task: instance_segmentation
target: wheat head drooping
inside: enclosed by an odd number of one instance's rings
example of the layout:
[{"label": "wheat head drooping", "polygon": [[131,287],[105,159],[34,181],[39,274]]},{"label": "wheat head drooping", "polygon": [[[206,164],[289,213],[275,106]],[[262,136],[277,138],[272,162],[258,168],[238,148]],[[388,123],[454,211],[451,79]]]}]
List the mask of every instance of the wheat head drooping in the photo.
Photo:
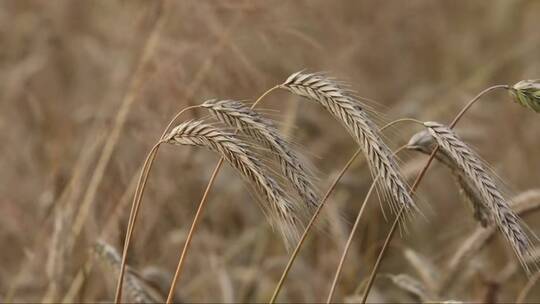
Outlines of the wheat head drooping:
[{"label": "wheat head drooping", "polygon": [[316,188],[308,171],[307,166],[275,127],[272,121],[264,117],[252,109],[240,102],[232,100],[217,100],[213,99],[204,102],[201,106],[208,109],[219,120],[231,127],[235,127],[241,132],[264,145],[272,151],[280,162],[282,173],[291,183],[300,197],[304,200],[309,211],[316,209],[319,203],[319,198]]},{"label": "wheat head drooping", "polygon": [[295,243],[299,235],[298,226],[298,220],[293,206],[278,183],[269,175],[260,161],[251,150],[250,146],[232,133],[215,127],[202,121],[188,121],[180,124],[173,129],[169,134],[164,137],[164,141],[170,144],[181,145],[203,146],[220,155],[247,180],[253,185],[257,191],[268,204],[262,204],[263,209],[273,227],[279,229],[286,241],[287,246]]},{"label": "wheat head drooping", "polygon": [[384,142],[377,127],[371,120],[359,101],[350,94],[336,82],[320,74],[314,73],[308,74],[299,72],[290,76],[281,86],[292,93],[318,102],[341,123],[360,146],[369,164],[373,177],[379,176],[380,186],[389,195],[390,207],[395,212],[402,209],[407,212],[416,207],[409,192],[409,188],[400,173],[395,159],[390,149]]},{"label": "wheat head drooping", "polygon": [[482,198],[485,206],[490,212],[492,218],[511,246],[525,270],[529,273],[529,269],[524,260],[529,255],[530,245],[529,239],[520,224],[520,220],[518,216],[510,207],[507,201],[498,189],[494,181],[480,159],[473,150],[458,137],[454,131],[443,125],[435,122],[425,122],[424,124],[435,139],[440,148],[446,152],[456,163],[471,181]]}]

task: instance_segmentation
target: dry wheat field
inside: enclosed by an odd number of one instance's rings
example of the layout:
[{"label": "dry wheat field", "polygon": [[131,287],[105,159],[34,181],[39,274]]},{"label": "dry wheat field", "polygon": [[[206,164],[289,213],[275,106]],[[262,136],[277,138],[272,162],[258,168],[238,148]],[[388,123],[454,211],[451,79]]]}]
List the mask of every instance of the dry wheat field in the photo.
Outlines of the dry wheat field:
[{"label": "dry wheat field", "polygon": [[0,303],[534,303],[540,302],[540,67],[539,0],[453,1],[301,0],[297,1],[137,0],[0,0]]}]

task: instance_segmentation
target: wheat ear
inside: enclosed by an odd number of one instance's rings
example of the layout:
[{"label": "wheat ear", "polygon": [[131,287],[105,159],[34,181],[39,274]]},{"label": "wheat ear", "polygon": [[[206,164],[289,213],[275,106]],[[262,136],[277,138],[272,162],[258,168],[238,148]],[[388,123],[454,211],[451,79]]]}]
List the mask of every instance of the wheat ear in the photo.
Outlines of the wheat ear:
[{"label": "wheat ear", "polygon": [[[484,205],[481,194],[476,189],[472,182],[465,173],[459,166],[453,158],[449,156],[445,150],[441,150],[435,155],[435,158],[449,168],[460,189],[460,192],[471,207],[474,213],[474,218],[484,227],[488,226],[490,219],[490,212]],[[407,145],[407,149],[418,151],[428,155],[430,155],[437,146],[435,140],[428,130],[422,130],[412,136]]]},{"label": "wheat ear", "polygon": [[295,214],[293,206],[282,189],[274,179],[268,175],[262,164],[254,155],[248,145],[233,134],[219,129],[209,124],[199,121],[187,121],[175,127],[169,134],[165,136],[164,141],[170,144],[183,145],[203,146],[219,154],[245,178],[250,181],[264,198],[271,205],[262,204],[263,208],[273,226],[279,229],[288,244],[293,244],[298,238],[298,230],[297,228],[298,220]]},{"label": "wheat ear", "polygon": [[313,211],[317,208],[319,201],[319,197],[311,177],[305,165],[301,160],[299,156],[290,146],[288,142],[284,139],[276,128],[271,120],[267,119],[252,109],[240,102],[231,100],[213,100],[205,101],[201,106],[210,110],[213,115],[219,120],[231,127],[235,127],[241,132],[249,136],[267,147],[274,152],[281,165],[282,174],[291,182],[298,194],[302,197],[306,204],[309,211]]},{"label": "wheat ear", "polygon": [[[395,219],[389,231],[375,263],[373,270],[372,270],[362,299],[362,303],[366,303],[366,302],[380,266],[381,262],[397,228],[398,224],[403,213],[401,209]],[[464,106],[449,125],[449,128],[452,129],[474,104],[480,100],[482,96],[483,96],[490,92],[501,89],[508,89],[508,85],[494,85],[484,90],[477,95]],[[433,151],[424,166],[418,174],[410,189],[412,195],[414,193],[425,175],[435,156],[439,149],[438,145]]]},{"label": "wheat ear", "polygon": [[309,74],[298,72],[289,77],[280,87],[289,91],[294,94],[313,100],[319,103],[337,119],[348,131],[362,149],[374,176],[380,176],[380,185],[389,194],[390,207],[396,212],[404,207],[405,212],[415,208],[414,202],[408,191],[408,187],[401,175],[391,151],[383,141],[381,136],[375,125],[370,119],[356,98],[346,90],[341,87],[338,83],[320,74]]},{"label": "wheat ear", "polygon": [[498,227],[512,247],[524,269],[529,273],[529,269],[524,260],[528,254],[530,247],[529,240],[519,223],[520,220],[516,213],[512,210],[506,200],[497,188],[492,178],[474,151],[467,145],[449,128],[441,124],[434,122],[426,122],[424,124],[436,141],[442,151],[443,149],[456,163],[466,176],[470,179],[480,195],[486,208],[490,210],[491,215]]}]

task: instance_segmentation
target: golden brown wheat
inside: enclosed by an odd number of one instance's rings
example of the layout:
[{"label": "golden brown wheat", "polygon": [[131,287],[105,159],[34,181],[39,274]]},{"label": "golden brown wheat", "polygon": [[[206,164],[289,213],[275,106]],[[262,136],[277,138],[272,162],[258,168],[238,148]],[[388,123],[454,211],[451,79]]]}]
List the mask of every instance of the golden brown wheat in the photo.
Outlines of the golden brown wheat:
[{"label": "golden brown wheat", "polygon": [[222,130],[201,121],[187,121],[175,127],[169,134],[164,137],[164,141],[171,144],[184,145],[203,146],[217,153],[221,156],[245,178],[252,183],[261,195],[270,205],[262,204],[263,210],[265,210],[273,227],[279,229],[288,245],[293,244],[298,238],[298,221],[293,204],[289,200],[280,186],[266,171],[260,161],[256,158],[248,144],[247,144],[232,133]]},{"label": "golden brown wheat", "polygon": [[273,151],[280,162],[282,171],[285,177],[289,180],[296,190],[299,195],[303,198],[309,210],[313,211],[319,205],[319,197],[312,181],[312,178],[298,154],[290,147],[289,143],[285,140],[274,126],[272,121],[264,117],[252,109],[237,101],[229,100],[216,100],[214,99],[203,102],[202,107],[208,108],[215,117],[229,126],[238,128],[239,131],[247,135],[261,143]]},{"label": "golden brown wheat", "polygon": [[434,122],[426,122],[425,125],[437,142],[441,149],[445,151],[456,163],[463,172],[471,181],[480,195],[485,206],[490,212],[492,218],[511,246],[526,271],[529,272],[529,268],[524,261],[525,257],[529,254],[530,244],[528,237],[520,225],[520,220],[516,213],[510,208],[508,203],[498,189],[492,178],[474,151],[470,148],[449,128],[441,124]]},{"label": "golden brown wheat", "polygon": [[318,102],[336,118],[341,123],[360,146],[370,166],[373,177],[379,176],[380,184],[385,193],[389,193],[390,208],[396,212],[403,207],[405,212],[415,208],[414,202],[408,191],[408,187],[400,173],[395,159],[391,151],[382,139],[377,127],[370,119],[359,102],[336,82],[320,74],[308,74],[297,72],[289,77],[281,86],[292,93]]},{"label": "golden brown wheat", "polygon": [[[483,227],[487,227],[490,219],[489,210],[485,207],[480,194],[475,188],[472,182],[460,168],[456,162],[451,158],[445,150],[439,150],[435,157],[439,161],[449,168],[460,189],[460,192],[473,211],[474,217]],[[407,145],[408,149],[421,152],[427,155],[431,155],[437,144],[428,130],[422,130],[412,136]]]}]

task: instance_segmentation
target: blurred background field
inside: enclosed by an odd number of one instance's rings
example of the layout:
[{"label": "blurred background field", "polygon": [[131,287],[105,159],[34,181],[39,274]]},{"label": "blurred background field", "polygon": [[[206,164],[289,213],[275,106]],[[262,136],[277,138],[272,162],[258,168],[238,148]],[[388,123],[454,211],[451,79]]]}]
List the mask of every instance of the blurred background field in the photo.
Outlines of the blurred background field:
[{"label": "blurred background field", "polygon": [[[145,156],[175,111],[211,98],[228,98],[251,101],[298,70],[323,71],[347,82],[362,96],[377,100],[386,120],[404,116],[448,123],[460,108],[480,91],[494,84],[513,84],[522,79],[540,78],[540,39],[538,23],[540,1],[528,0],[464,1],[156,1],[142,0],[104,1],[52,1],[0,0],[0,241],[0,301],[112,301],[116,276],[92,262],[91,247],[99,239],[121,249],[136,177]],[[246,187],[233,170],[226,168],[220,174],[194,241],[185,272],[177,291],[180,300],[192,302],[267,302],[289,256],[277,234],[271,230]],[[198,148],[164,147],[160,152],[149,183],[128,263],[151,281],[166,288],[202,192],[218,157]],[[458,129],[510,187],[509,195],[540,187],[540,117],[513,104],[506,93],[491,93],[470,111]],[[380,271],[385,274],[417,274],[403,256],[408,247],[441,268],[477,226],[445,167],[435,163],[418,191],[425,218],[417,217],[407,233],[395,238]],[[281,294],[280,301],[311,302],[324,300],[353,220],[372,179],[363,160],[358,160],[331,198],[324,213],[329,222],[310,237]],[[278,91],[267,98],[263,106],[317,168],[322,192],[356,149],[348,134],[317,105]],[[520,270],[503,283],[496,280],[504,268],[516,261],[499,236],[464,265],[462,278],[444,295],[445,299],[468,301],[512,301],[528,279]],[[384,220],[378,201],[373,198],[349,256],[335,299],[356,302],[359,287],[368,274],[392,220]],[[372,301],[414,301],[383,274],[376,280]],[[403,156],[402,171],[412,180],[427,157],[412,153]],[[408,124],[388,134],[394,148],[405,143],[419,127]],[[538,215],[525,218],[531,228],[539,234]],[[193,112],[184,118],[201,117],[207,113]],[[540,299],[539,291],[531,293],[528,300]]]}]

